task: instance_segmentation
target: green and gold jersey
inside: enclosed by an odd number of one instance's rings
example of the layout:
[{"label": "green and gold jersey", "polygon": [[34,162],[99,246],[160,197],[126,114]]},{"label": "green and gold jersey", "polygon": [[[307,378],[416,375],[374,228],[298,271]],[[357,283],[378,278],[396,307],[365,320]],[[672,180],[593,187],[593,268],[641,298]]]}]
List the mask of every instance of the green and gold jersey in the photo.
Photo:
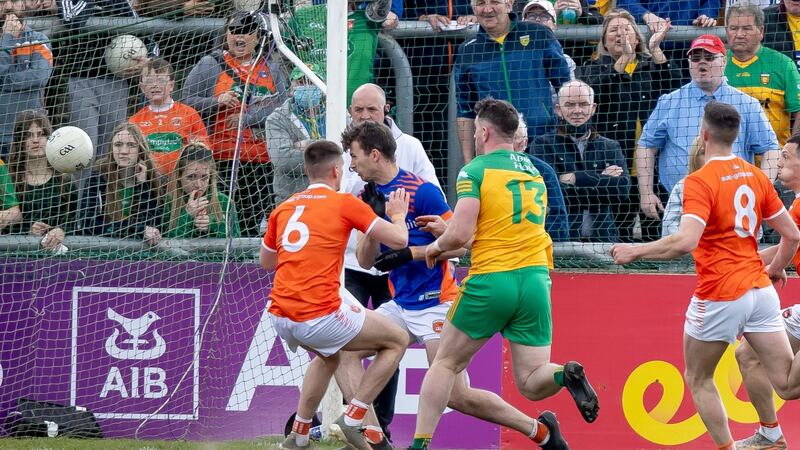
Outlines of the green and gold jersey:
[{"label": "green and gold jersey", "polygon": [[13,182],[9,174],[7,166],[0,159],[0,211],[9,209],[20,204],[17,198]]},{"label": "green and gold jersey", "polygon": [[457,181],[457,195],[459,199],[468,197],[480,199],[480,207],[472,250],[470,274],[498,272],[533,266],[546,266],[552,268],[552,240],[545,230],[545,213],[547,209],[547,195],[543,178],[526,155],[508,150],[499,150],[485,155],[478,156],[460,171]]},{"label": "green and gold jersey", "polygon": [[786,56],[772,49],[762,46],[757,54],[750,60],[743,62],[736,60],[729,49],[727,56],[727,63],[725,74],[730,85],[755,98],[759,101],[782,147],[791,133],[791,114],[800,110],[800,76],[793,61]]}]

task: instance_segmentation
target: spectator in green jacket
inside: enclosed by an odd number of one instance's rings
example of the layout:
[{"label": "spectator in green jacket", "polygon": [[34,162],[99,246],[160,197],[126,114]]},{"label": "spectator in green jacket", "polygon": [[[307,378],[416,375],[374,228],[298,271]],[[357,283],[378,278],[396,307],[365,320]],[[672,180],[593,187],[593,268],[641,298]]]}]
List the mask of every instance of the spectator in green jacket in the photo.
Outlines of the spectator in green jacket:
[{"label": "spectator in green jacket", "polygon": [[[229,198],[217,189],[218,180],[212,151],[205,145],[198,143],[192,143],[183,148],[175,170],[170,178],[167,188],[167,198],[163,228],[167,230],[165,237],[178,238],[213,238],[238,237],[240,233],[234,205],[230,203],[230,212],[228,216]],[[233,224],[229,234],[228,229],[229,223]]]},{"label": "spectator in green jacket", "polygon": [[74,227],[73,211],[76,200],[69,176],[56,172],[46,159],[45,148],[48,138],[52,132],[51,124],[44,112],[29,109],[22,111],[17,115],[13,128],[8,170],[22,213],[21,221],[10,228],[10,232],[16,234],[28,234],[40,237],[44,250],[56,250],[60,248],[67,231]]}]

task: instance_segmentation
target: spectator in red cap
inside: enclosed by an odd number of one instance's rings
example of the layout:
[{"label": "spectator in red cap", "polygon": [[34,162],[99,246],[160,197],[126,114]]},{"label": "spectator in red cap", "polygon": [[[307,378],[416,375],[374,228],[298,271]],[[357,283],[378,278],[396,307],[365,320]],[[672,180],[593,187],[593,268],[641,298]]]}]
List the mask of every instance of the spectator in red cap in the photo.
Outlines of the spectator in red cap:
[{"label": "spectator in red cap", "polygon": [[640,195],[641,208],[647,217],[657,219],[661,217],[668,194],[677,182],[687,174],[689,150],[694,139],[698,135],[705,105],[712,100],[729,104],[736,108],[741,117],[740,131],[733,145],[733,154],[753,163],[756,155],[762,155],[761,167],[773,181],[776,177],[779,148],[776,136],[758,101],[727,84],[725,76],[726,50],[721,40],[714,35],[703,35],[693,40],[688,53],[691,82],[678,89],[661,97],[643,129],[635,159]]}]

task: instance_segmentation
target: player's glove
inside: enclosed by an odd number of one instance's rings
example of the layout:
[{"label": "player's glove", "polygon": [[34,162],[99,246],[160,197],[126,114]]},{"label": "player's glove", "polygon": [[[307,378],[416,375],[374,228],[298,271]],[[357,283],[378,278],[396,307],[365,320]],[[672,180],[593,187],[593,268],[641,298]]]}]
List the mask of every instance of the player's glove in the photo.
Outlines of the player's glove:
[{"label": "player's glove", "polygon": [[375,182],[368,182],[365,187],[363,192],[360,198],[380,217],[385,217],[385,209],[386,199],[383,193],[377,189]]},{"label": "player's glove", "polygon": [[413,260],[412,252],[410,248],[407,247],[399,250],[390,250],[383,253],[378,256],[375,261],[374,267],[383,272],[387,272],[395,269]]}]

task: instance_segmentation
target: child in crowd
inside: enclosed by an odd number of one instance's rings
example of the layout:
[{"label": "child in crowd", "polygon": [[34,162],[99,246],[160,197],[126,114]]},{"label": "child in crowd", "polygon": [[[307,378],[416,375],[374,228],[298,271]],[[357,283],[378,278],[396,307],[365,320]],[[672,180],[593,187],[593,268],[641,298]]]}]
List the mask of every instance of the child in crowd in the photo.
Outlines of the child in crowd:
[{"label": "child in crowd", "polygon": [[22,220],[11,227],[10,232],[18,234],[29,234],[41,237],[43,249],[56,251],[60,249],[67,230],[72,228],[74,221],[72,214],[76,200],[70,178],[66,175],[57,173],[48,163],[45,152],[47,140],[52,132],[52,126],[46,115],[38,110],[24,110],[17,115],[13,128],[9,159],[9,173],[20,205]]},{"label": "child in crowd", "polygon": [[149,245],[156,245],[161,239],[160,231],[156,227],[160,212],[161,183],[149,156],[150,152],[145,138],[139,127],[131,123],[121,123],[113,131],[109,150],[99,162],[99,171],[93,174],[89,180],[81,205],[81,229],[86,234],[113,237],[142,239]]},{"label": "child in crowd", "polygon": [[230,212],[228,216],[229,198],[218,190],[216,169],[213,153],[207,146],[199,143],[188,144],[182,151],[167,187],[167,204],[164,216],[164,227],[167,231],[166,236],[174,238],[228,238],[228,223],[232,224],[230,235],[235,238],[241,234],[236,217],[235,205],[230,204]]},{"label": "child in crowd", "polygon": [[200,141],[207,144],[208,137],[205,124],[196,110],[188,105],[173,100],[172,96],[175,82],[173,68],[166,60],[159,58],[152,58],[144,65],[140,80],[140,88],[147,100],[147,104],[130,118],[130,122],[137,124],[141,129],[147,140],[156,169],[160,174],[168,177],[174,169],[181,149],[191,142]]}]

